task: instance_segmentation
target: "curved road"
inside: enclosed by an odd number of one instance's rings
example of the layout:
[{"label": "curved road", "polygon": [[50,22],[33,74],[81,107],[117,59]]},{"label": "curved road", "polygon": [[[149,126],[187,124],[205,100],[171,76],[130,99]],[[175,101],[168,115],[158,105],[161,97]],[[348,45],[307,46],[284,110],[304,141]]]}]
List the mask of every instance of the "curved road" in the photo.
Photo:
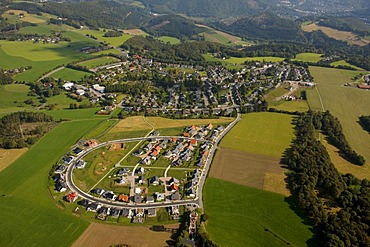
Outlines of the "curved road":
[{"label": "curved road", "polygon": [[[126,208],[133,208],[131,209],[143,208],[144,209],[156,207],[166,207],[178,205],[189,205],[187,204],[195,205],[203,209],[203,202],[202,198],[205,181],[218,144],[221,140],[236,124],[241,118],[238,108],[237,109],[238,113],[236,119],[226,127],[214,142],[208,140],[183,137],[175,136],[154,136],[124,139],[109,141],[100,144],[96,146],[83,151],[75,160],[72,164],[68,166],[66,173],[66,184],[72,191],[77,193],[81,198],[97,203],[107,207]],[[198,183],[197,193],[195,199],[173,201],[169,201],[148,203],[143,203],[137,204],[132,202],[128,203],[107,200],[103,198],[99,198],[89,194],[83,191],[76,186],[73,180],[73,172],[76,163],[88,154],[93,151],[104,146],[115,143],[129,142],[133,142],[146,140],[153,139],[153,138],[157,139],[176,138],[180,140],[190,140],[194,139],[200,142],[208,142],[213,144],[211,149],[207,160],[202,170],[202,174]]]}]

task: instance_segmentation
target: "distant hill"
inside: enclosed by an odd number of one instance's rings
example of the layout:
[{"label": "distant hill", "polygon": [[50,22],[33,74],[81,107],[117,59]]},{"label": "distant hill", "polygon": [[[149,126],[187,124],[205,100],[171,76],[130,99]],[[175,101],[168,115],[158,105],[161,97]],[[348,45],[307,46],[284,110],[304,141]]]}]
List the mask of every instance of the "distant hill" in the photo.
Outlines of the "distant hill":
[{"label": "distant hill", "polygon": [[192,21],[177,15],[165,15],[156,18],[147,23],[143,29],[143,30],[152,35],[157,37],[162,36],[168,36],[175,37],[181,40],[191,39],[197,39],[198,34],[208,29],[196,26],[194,22]]},{"label": "distant hill", "polygon": [[300,40],[303,36],[299,23],[289,19],[284,19],[272,14],[263,13],[258,15],[250,17],[236,18],[232,18],[225,20],[213,23],[213,26],[217,29],[248,39],[256,39],[279,40]]}]

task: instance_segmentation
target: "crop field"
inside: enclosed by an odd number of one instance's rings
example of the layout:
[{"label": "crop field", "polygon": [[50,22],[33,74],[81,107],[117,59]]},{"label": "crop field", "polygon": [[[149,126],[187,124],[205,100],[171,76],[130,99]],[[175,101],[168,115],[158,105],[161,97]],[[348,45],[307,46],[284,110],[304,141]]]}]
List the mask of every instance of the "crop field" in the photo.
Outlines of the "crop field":
[{"label": "crop field", "polygon": [[370,115],[370,92],[366,90],[362,90],[355,87],[346,87],[342,84],[351,82],[353,77],[361,72],[341,70],[329,68],[314,67],[310,67],[311,74],[315,78],[315,82],[318,83],[315,90],[308,91],[308,102],[312,110],[322,111],[322,108],[319,96],[321,96],[323,104],[324,110],[330,110],[330,112],[340,120],[346,138],[353,149],[358,152],[366,158],[367,162],[366,166],[369,166],[370,162],[370,150],[369,146],[370,140],[370,135],[367,134],[357,122],[360,115]]},{"label": "crop field", "polygon": [[13,162],[26,152],[29,149],[27,148],[24,148],[20,149],[0,149],[0,172],[7,167]]},{"label": "crop field", "polygon": [[88,60],[78,63],[79,65],[88,67],[89,68],[95,68],[99,66],[114,63],[119,62],[120,60],[114,57],[106,56],[105,57],[101,57],[89,60]]},{"label": "crop field", "polygon": [[29,98],[34,98],[35,100],[35,97],[31,97],[27,95],[29,91],[29,87],[27,85],[21,84],[10,84],[6,85],[1,85],[0,88],[0,114],[11,113],[9,112],[20,111],[31,107],[22,102]]},{"label": "crop field", "polygon": [[69,68],[65,68],[61,70],[60,70],[50,76],[52,77],[68,81],[79,81],[85,76],[89,76],[93,74],[83,71],[81,71]]},{"label": "crop field", "polygon": [[321,26],[318,25],[314,23],[311,24],[302,26],[303,31],[307,32],[311,32],[315,31],[320,30],[326,34],[328,36],[335,39],[344,41],[350,44],[362,46],[366,46],[370,43],[370,39],[362,38],[355,34],[351,32],[345,31],[340,31],[329,27]]},{"label": "crop field", "polygon": [[329,65],[331,65],[335,67],[340,66],[348,66],[353,68],[357,70],[363,70],[363,69],[349,63],[344,60],[339,60],[341,61],[334,62]]},{"label": "crop field", "polygon": [[214,29],[204,25],[196,24],[196,25],[200,27],[201,27],[209,29],[199,35],[203,35],[206,41],[214,42],[219,43],[226,45],[244,45],[248,46],[252,44],[252,42],[243,41],[241,38],[227,33],[220,31]]},{"label": "crop field", "polygon": [[158,38],[160,40],[166,43],[175,44],[179,44],[181,42],[178,38],[167,36],[162,36]]},{"label": "crop field", "polygon": [[204,206],[208,216],[208,220],[206,223],[206,230],[210,235],[211,239],[221,246],[288,246],[305,246],[309,245],[314,246],[313,234],[310,226],[303,223],[303,219],[298,216],[293,210],[297,210],[289,204],[284,196],[274,193],[260,190],[213,178],[207,178],[204,194]]},{"label": "crop field", "polygon": [[88,131],[100,123],[100,120],[90,120],[86,121],[78,121],[63,123],[52,130],[33,146],[22,156],[0,173],[0,193],[2,196],[0,200],[0,216],[1,220],[0,231],[0,246],[70,246],[83,232],[87,228],[88,223],[76,217],[56,206],[47,189],[48,183],[48,174],[53,164],[68,151],[71,146]]},{"label": "crop field", "polygon": [[295,59],[291,59],[294,61],[312,62],[317,62],[321,60],[323,54],[311,53],[299,53],[301,54],[297,54]]},{"label": "crop field", "polygon": [[[167,232],[157,232],[150,230],[150,226],[116,226],[104,224],[92,223],[80,237],[73,243],[72,247],[83,247],[88,246],[93,247],[123,245],[125,244],[129,246],[136,247],[166,246],[168,245],[167,241],[171,240],[171,233]],[[165,225],[165,228],[176,229],[180,226],[177,224],[173,224],[169,225]]]},{"label": "crop field", "polygon": [[231,149],[257,154],[265,155],[273,157],[280,158],[285,149],[289,146],[294,135],[293,131],[293,127],[291,123],[294,118],[290,115],[281,114],[275,113],[264,112],[262,113],[252,113],[243,115],[241,120],[222,140],[220,144],[221,147]]},{"label": "crop field", "polygon": [[216,155],[212,164],[209,176],[215,178],[222,179],[231,182],[243,185],[273,192],[288,196],[290,194],[286,187],[285,178],[285,169],[281,167],[279,158],[277,158],[249,153],[230,149],[220,148],[216,153]]},{"label": "crop field", "polygon": [[105,33],[102,29],[98,31],[99,30],[80,29],[81,30],[77,30],[74,32],[84,35],[91,35],[95,37],[100,42],[105,42],[113,46],[113,47],[117,47],[121,45],[126,41],[132,37],[131,35],[127,34],[123,34],[122,36],[118,37],[105,37],[103,36]]}]

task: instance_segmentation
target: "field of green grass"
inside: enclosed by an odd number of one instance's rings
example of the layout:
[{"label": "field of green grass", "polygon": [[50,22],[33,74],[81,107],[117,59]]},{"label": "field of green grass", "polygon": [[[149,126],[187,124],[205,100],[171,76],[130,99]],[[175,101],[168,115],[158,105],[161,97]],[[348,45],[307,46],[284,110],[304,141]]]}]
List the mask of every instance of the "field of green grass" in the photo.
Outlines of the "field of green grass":
[{"label": "field of green grass", "polygon": [[78,121],[63,123],[52,130],[22,156],[0,173],[0,216],[1,220],[0,229],[0,246],[70,246],[82,233],[88,227],[88,222],[82,220],[74,216],[67,210],[57,207],[48,190],[48,174],[54,163],[64,155],[75,142],[91,129],[100,123],[100,120],[89,120],[85,121]]},{"label": "field of green grass", "polygon": [[174,37],[166,36],[162,36],[158,38],[160,40],[166,43],[175,44],[179,44],[180,42],[180,40]]},{"label": "field of green grass", "polygon": [[85,135],[84,138],[87,139],[96,138],[101,135],[115,124],[117,123],[117,120],[109,120],[109,119],[107,120],[102,122],[94,129],[90,132]]},{"label": "field of green grass", "polygon": [[94,46],[100,43],[77,33],[71,31],[67,31],[63,35],[70,38],[72,42],[61,42],[57,44],[47,44],[27,42],[0,41],[0,68],[9,69],[25,66],[32,66],[32,69],[14,76],[14,79],[20,81],[34,81],[44,73],[51,70],[59,65],[65,64],[80,59],[80,58],[90,56],[79,51],[80,49],[87,46]]},{"label": "field of green grass", "polygon": [[357,70],[363,70],[363,69],[353,65],[349,63],[344,60],[339,60],[341,61],[334,62],[329,65],[331,65],[335,67],[340,66],[348,66],[353,68]]},{"label": "field of green grass", "polygon": [[[274,108],[278,110],[290,111],[293,112],[295,111],[304,112],[310,109],[309,108],[307,101],[302,100],[288,101],[284,100],[286,99],[282,99],[278,101],[275,99],[283,95],[289,91],[284,87],[281,86],[276,89],[272,90],[265,95],[265,97],[268,103],[269,108]],[[300,98],[300,94],[301,90],[297,90],[293,95],[295,95]]]},{"label": "field of green grass", "polygon": [[321,58],[322,54],[312,53],[299,53],[301,54],[297,54],[295,59],[291,59],[294,61],[313,62],[317,62],[321,60]]},{"label": "field of green grass", "polygon": [[213,241],[221,246],[288,246],[315,246],[316,243],[313,239],[313,234],[309,225],[304,224],[302,219],[294,212],[284,196],[274,193],[256,189],[213,178],[207,178],[204,194],[204,205],[208,218],[206,225],[206,229]]},{"label": "field of green grass", "polygon": [[237,64],[241,65],[242,64],[246,61],[258,61],[263,62],[261,61],[272,62],[279,62],[284,60],[284,58],[278,57],[243,57],[245,58],[232,57],[224,60],[213,57],[211,54],[204,54],[203,57],[204,57],[206,61],[218,61],[223,63],[224,65]]},{"label": "field of green grass", "polygon": [[29,87],[27,85],[21,84],[11,84],[7,85],[1,85],[0,88],[0,114],[11,113],[9,112],[20,111],[25,109],[29,109],[32,107],[26,104],[23,102],[27,99],[32,98],[37,102],[37,98],[28,96],[27,95],[29,91]]},{"label": "field of green grass", "polygon": [[353,77],[361,72],[342,70],[329,68],[315,67],[310,67],[311,74],[314,78],[316,83],[318,83],[316,90],[307,91],[308,102],[312,110],[322,111],[319,95],[320,95],[324,106],[324,110],[330,110],[331,113],[339,119],[342,125],[344,133],[352,148],[366,158],[367,162],[366,166],[370,166],[370,154],[369,150],[370,136],[361,127],[357,122],[360,115],[370,115],[370,92],[366,90],[362,90],[355,87],[346,87],[342,84],[351,82]]},{"label": "field of green grass", "polygon": [[127,34],[123,34],[122,36],[118,37],[106,37],[102,36],[106,33],[102,30],[104,29],[97,30],[82,29],[74,31],[76,32],[76,33],[84,35],[91,35],[95,37],[100,42],[105,42],[113,46],[113,47],[117,47],[121,45],[126,41],[132,37],[131,35]]},{"label": "field of green grass", "polygon": [[285,149],[289,146],[294,135],[293,131],[293,127],[291,123],[293,118],[291,115],[266,112],[259,113],[244,114],[241,121],[223,138],[220,144],[220,147],[243,151],[251,153],[260,154],[280,158]]},{"label": "field of green grass", "polygon": [[60,70],[55,73],[51,75],[51,77],[68,81],[74,81],[76,82],[81,80],[84,76],[89,76],[93,74],[83,71],[81,71],[69,68],[65,68],[61,70]]},{"label": "field of green grass", "polygon": [[45,111],[46,114],[54,116],[55,120],[63,119],[74,120],[95,119],[105,119],[109,117],[110,116],[103,115],[99,115],[95,114],[95,113],[102,108],[90,108],[88,109],[64,109],[48,111]]},{"label": "field of green grass", "polygon": [[101,57],[89,60],[88,60],[78,63],[79,65],[88,67],[89,68],[95,68],[99,66],[114,63],[120,61],[120,60],[114,57],[106,56],[105,57]]}]

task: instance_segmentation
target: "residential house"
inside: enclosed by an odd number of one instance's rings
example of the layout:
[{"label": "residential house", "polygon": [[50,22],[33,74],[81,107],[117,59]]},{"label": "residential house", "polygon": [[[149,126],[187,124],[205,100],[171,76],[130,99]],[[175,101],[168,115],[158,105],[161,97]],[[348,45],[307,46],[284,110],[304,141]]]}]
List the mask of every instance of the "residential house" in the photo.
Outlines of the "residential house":
[{"label": "residential house", "polygon": [[147,203],[151,203],[154,202],[154,197],[152,196],[147,196],[146,201]]},{"label": "residential house", "polygon": [[66,200],[69,202],[75,202],[78,198],[78,196],[76,192],[71,192],[73,193],[69,193],[66,197]]},{"label": "residential house", "polygon": [[156,215],[156,209],[154,208],[151,208],[147,209],[147,215],[150,217],[155,217]]},{"label": "residential house", "polygon": [[159,185],[160,182],[158,176],[155,176],[150,179],[150,183],[155,186]]},{"label": "residential house", "polygon": [[98,212],[96,211],[102,207],[100,204],[97,203],[93,203],[91,204],[87,207],[87,211]]},{"label": "residential house", "polygon": [[85,167],[87,163],[88,162],[82,161],[84,160],[80,160],[76,163],[75,167],[78,169],[82,169],[85,168]]},{"label": "residential house", "polygon": [[114,208],[113,207],[110,211],[109,215],[113,218],[118,218],[121,212],[119,209]]},{"label": "residential house", "polygon": [[129,196],[124,194],[120,194],[117,199],[118,201],[127,202],[129,201]]}]

